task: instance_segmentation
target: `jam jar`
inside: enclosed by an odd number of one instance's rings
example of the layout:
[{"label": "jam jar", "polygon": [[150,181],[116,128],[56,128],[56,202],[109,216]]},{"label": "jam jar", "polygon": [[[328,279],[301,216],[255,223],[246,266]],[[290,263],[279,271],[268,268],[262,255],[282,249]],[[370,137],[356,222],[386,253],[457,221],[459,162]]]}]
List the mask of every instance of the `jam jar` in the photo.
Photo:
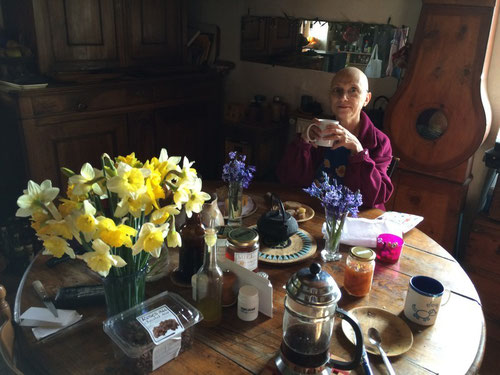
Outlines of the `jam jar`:
[{"label": "jam jar", "polygon": [[226,257],[239,265],[252,271],[256,270],[258,265],[259,239],[258,233],[254,229],[243,227],[239,227],[230,231],[228,235],[227,242]]},{"label": "jam jar", "polygon": [[346,261],[346,267],[344,275],[344,289],[351,295],[359,297],[367,295],[370,292],[371,288],[375,264],[376,253],[372,249],[361,247],[352,247]]}]

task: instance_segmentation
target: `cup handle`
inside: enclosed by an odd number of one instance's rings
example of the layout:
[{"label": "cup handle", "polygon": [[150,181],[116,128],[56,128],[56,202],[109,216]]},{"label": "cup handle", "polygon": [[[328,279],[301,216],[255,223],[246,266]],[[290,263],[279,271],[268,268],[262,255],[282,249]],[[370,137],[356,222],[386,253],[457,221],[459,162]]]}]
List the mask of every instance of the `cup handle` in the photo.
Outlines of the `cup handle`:
[{"label": "cup handle", "polygon": [[310,129],[313,125],[314,125],[318,126],[314,123],[310,123],[312,124],[309,124],[307,128],[305,133],[306,141],[309,143],[313,143],[317,140],[315,139],[311,139],[309,135]]},{"label": "cup handle", "polygon": [[[441,302],[440,306],[442,306],[446,305],[449,301],[451,297],[451,289],[445,288]],[[447,294],[447,298],[445,300],[445,294]]]}]

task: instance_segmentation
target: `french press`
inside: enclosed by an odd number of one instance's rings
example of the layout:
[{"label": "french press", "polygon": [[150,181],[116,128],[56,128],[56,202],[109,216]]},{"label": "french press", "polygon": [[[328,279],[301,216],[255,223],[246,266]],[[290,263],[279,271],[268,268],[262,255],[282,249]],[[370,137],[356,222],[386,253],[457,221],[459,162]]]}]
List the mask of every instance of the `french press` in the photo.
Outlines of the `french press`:
[{"label": "french press", "polygon": [[[363,339],[359,324],[345,311],[337,307],[337,303],[341,296],[341,292],[332,276],[321,270],[321,266],[317,263],[313,263],[307,268],[303,268],[291,276],[286,285],[285,310],[283,320],[283,340],[275,362],[278,369],[283,375],[315,374],[330,375],[332,367],[342,370],[348,370],[353,369],[359,365],[362,355]],[[330,344],[335,316],[346,320],[353,328],[356,340],[355,354],[350,362],[339,361],[330,359]]]}]

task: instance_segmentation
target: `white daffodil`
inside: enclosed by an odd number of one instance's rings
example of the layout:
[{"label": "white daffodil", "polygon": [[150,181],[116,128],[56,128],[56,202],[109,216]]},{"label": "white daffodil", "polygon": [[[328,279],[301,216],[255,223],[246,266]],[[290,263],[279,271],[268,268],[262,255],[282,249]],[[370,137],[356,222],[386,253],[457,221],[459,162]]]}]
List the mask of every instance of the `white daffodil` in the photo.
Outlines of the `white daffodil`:
[{"label": "white daffodil", "polygon": [[175,229],[175,225],[173,224],[171,225],[171,229],[169,232],[167,236],[167,246],[171,248],[174,247],[178,247],[182,245],[182,240],[180,235]]},{"label": "white daffodil", "polygon": [[59,188],[53,187],[50,180],[45,180],[39,185],[31,180],[28,183],[27,189],[23,190],[23,195],[18,198],[17,204],[20,208],[16,211],[16,216],[23,217],[28,217],[40,209],[47,210],[51,213],[54,219],[59,220],[62,218],[52,201],[56,198],[59,193]]},{"label": "white daffodil", "polygon": [[202,186],[202,182],[201,178],[196,178],[196,179],[192,186],[190,196],[184,207],[185,207],[186,214],[189,219],[192,215],[192,212],[198,213],[201,212],[204,202],[210,199],[210,195],[207,193],[201,191]]},{"label": "white daffodil", "polygon": [[182,208],[182,205],[188,201],[190,196],[190,192],[188,188],[178,188],[174,193],[173,198],[177,208],[180,209]]},{"label": "white daffodil", "polygon": [[100,274],[101,276],[105,277],[109,274],[109,270],[113,267],[124,267],[127,263],[119,256],[110,254],[110,247],[100,239],[97,239],[92,242],[92,248],[96,251],[92,252],[88,252],[78,257],[86,262],[89,268]]},{"label": "white daffodil", "polygon": [[169,217],[177,215],[181,212],[177,209],[175,205],[168,205],[154,211],[151,215],[151,222],[156,225],[160,225],[166,222]]},{"label": "white daffodil", "polygon": [[151,223],[145,223],[141,228],[137,242],[132,246],[132,255],[137,255],[140,251],[144,250],[145,252],[149,253],[154,257],[159,257],[161,251],[161,247],[167,234],[169,227],[168,223],[162,225],[158,227]]},{"label": "white daffodil", "polygon": [[73,250],[64,239],[56,236],[51,236],[41,235],[40,238],[43,242],[44,248],[43,255],[51,255],[58,258],[62,257],[62,255],[67,254],[73,259],[75,258],[75,254]]},{"label": "white daffodil", "polygon": [[183,161],[183,165],[181,170],[181,174],[179,178],[178,179],[177,185],[180,187],[185,187],[190,188],[197,178],[196,169],[190,167],[194,164],[194,162],[190,162],[187,157],[184,157]]},{"label": "white daffodil", "polygon": [[127,164],[122,162],[120,162],[117,169],[117,175],[109,179],[107,186],[110,191],[118,194],[119,198],[130,197],[136,200],[138,196],[146,192],[145,178],[150,176],[150,170],[146,168],[134,168]]},{"label": "white daffodil", "polygon": [[96,181],[104,175],[102,171],[92,167],[90,163],[86,163],[81,167],[80,175],[76,174],[70,177],[68,181],[70,185],[74,185],[72,193],[77,196],[86,195],[91,189],[96,194],[100,196],[104,194],[104,192],[100,185]]}]

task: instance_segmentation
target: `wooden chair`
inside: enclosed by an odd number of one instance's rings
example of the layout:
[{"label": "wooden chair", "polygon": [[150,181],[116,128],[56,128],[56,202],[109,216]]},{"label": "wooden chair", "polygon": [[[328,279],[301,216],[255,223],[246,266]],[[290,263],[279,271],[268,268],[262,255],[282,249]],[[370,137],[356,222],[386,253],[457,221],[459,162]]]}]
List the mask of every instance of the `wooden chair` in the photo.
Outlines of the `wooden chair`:
[{"label": "wooden chair", "polygon": [[387,174],[389,178],[391,178],[400,160],[400,158],[396,157],[393,156],[391,162],[388,167],[387,170]]},{"label": "wooden chair", "polygon": [[7,374],[22,375],[22,372],[16,367],[14,359],[14,342],[15,334],[12,322],[12,316],[9,304],[5,299],[6,295],[6,290],[3,285],[0,285],[0,358],[0,373]]}]

